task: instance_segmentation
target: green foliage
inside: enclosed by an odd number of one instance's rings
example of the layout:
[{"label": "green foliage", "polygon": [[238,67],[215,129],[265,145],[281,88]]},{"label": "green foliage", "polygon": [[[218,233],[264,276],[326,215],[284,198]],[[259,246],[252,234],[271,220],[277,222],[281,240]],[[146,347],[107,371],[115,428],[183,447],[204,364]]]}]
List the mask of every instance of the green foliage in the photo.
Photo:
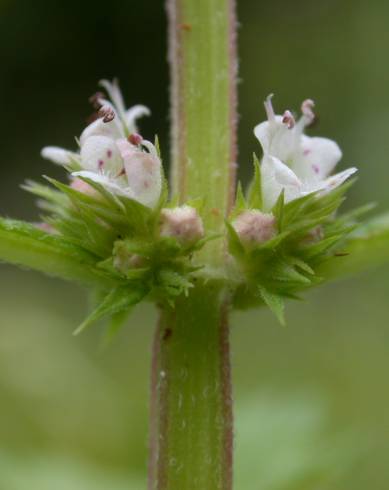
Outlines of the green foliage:
[{"label": "green foliage", "polygon": [[247,201],[248,201],[249,208],[256,208],[261,209],[263,205],[262,194],[261,171],[260,167],[260,163],[257,156],[254,153],[253,157],[254,161],[254,177],[248,191],[248,197]]},{"label": "green foliage", "polygon": [[[40,198],[38,204],[43,213],[43,226],[39,227],[31,224],[7,220],[0,221],[0,257],[4,260],[29,267],[61,277],[92,283],[104,293],[93,311],[75,332],[79,333],[103,317],[111,317],[107,338],[111,337],[125,320],[132,307],[147,297],[157,301],[172,304],[179,295],[188,293],[195,273],[200,267],[192,263],[192,256],[210,240],[218,238],[217,234],[208,234],[204,238],[190,243],[182,242],[174,237],[160,236],[160,209],[173,204],[167,202],[168,190],[165,180],[160,199],[155,209],[151,209],[132,199],[111,194],[101,185],[85,178],[81,179],[90,187],[86,193],[56,180],[46,177],[51,186],[27,181],[24,188]],[[194,207],[201,208],[203,202],[198,200],[190,203]]]},{"label": "green foliage", "polygon": [[[336,260],[347,251],[349,234],[357,227],[357,217],[371,209],[370,205],[352,213],[337,216],[338,209],[344,200],[344,195],[352,183],[347,183],[327,194],[311,193],[285,204],[283,191],[272,210],[276,225],[276,233],[274,237],[266,241],[247,246],[242,241],[233,226],[233,220],[227,224],[229,252],[235,257],[245,285],[237,289],[235,297],[235,307],[245,307],[263,302],[274,312],[282,324],[283,320],[284,299],[296,298],[297,293],[321,282],[323,278],[318,272],[321,265]],[[261,203],[258,177],[254,177],[254,181],[249,190],[249,203]],[[231,216],[235,217],[239,214],[234,210]]]}]

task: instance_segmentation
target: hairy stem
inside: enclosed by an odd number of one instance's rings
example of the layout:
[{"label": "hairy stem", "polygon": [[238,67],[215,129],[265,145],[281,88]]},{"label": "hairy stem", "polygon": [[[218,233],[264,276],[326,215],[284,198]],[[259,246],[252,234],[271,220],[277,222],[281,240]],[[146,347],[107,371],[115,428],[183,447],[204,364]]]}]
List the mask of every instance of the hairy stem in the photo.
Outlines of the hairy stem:
[{"label": "hairy stem", "polygon": [[[223,228],[223,220],[231,205],[234,194],[236,159],[236,74],[237,70],[235,0],[168,0],[170,59],[172,82],[171,96],[172,110],[172,184],[174,192],[182,202],[192,199],[204,199],[205,203],[203,217],[207,229],[218,232]],[[207,257],[214,262],[222,260],[222,243],[218,240],[207,247]]]},{"label": "hairy stem", "polygon": [[219,287],[197,287],[191,293],[189,297],[178,300],[175,308],[166,307],[161,310],[161,316],[155,339],[152,381],[151,440],[151,453],[149,473],[149,490],[228,490],[232,488],[232,409],[227,314]]},{"label": "hairy stem", "polygon": [[[222,287],[209,282],[193,289],[188,297],[179,297],[174,307],[162,307],[153,350],[150,445],[149,490],[230,490],[232,486],[232,412],[227,314],[227,306]],[[181,203],[200,198],[203,202],[202,215],[207,232],[221,232],[234,196],[236,157],[236,76],[237,70],[235,0],[168,0],[169,34],[169,53],[172,81],[171,97],[172,113],[172,190]],[[201,252],[203,263],[218,267],[224,262],[225,245],[221,239],[209,243]]]}]

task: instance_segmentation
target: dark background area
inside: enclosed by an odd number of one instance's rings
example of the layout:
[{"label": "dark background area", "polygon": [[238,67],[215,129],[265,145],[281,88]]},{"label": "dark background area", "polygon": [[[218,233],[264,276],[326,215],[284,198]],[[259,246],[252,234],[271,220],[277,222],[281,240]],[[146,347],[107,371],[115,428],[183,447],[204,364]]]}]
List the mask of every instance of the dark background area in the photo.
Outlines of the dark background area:
[{"label": "dark background area", "polygon": [[[361,277],[322,288],[308,295],[306,302],[288,306],[288,328],[281,328],[267,311],[234,314],[232,326],[236,412],[236,489],[241,490],[345,490],[383,490],[389,488],[389,428],[387,374],[389,369],[388,266]],[[102,329],[97,328],[76,339],[70,335],[87,310],[87,294],[74,286],[2,265],[0,269],[0,490],[85,490],[145,488],[149,349],[156,313],[146,306],[139,308],[111,348],[99,348]],[[91,110],[88,101],[100,78],[118,77],[128,106],[141,102],[151,108],[153,117],[141,120],[142,133],[149,138],[159,134],[165,164],[169,161],[168,70],[166,59],[166,21],[162,0],[101,2],[0,0],[0,215],[34,220],[38,217],[33,198],[18,187],[27,178],[39,179],[43,173],[63,179],[63,170],[40,158],[40,148],[49,144],[75,148],[74,137],[79,135]],[[389,66],[387,62],[389,5],[386,1],[309,0],[267,2],[239,0],[240,101],[240,178],[246,183],[251,171],[251,153],[259,149],[251,130],[264,116],[262,101],[272,91],[276,108],[298,110],[303,98],[315,98],[320,121],[312,133],[335,138],[344,150],[343,168],[355,165],[361,170],[346,207],[377,201],[377,212],[389,208]]]}]

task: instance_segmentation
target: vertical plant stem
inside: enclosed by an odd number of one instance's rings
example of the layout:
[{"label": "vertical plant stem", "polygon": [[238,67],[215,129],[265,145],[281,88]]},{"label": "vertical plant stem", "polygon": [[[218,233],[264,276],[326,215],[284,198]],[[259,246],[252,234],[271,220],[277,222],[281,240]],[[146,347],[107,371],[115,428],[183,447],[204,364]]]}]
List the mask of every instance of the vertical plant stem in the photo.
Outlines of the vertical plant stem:
[{"label": "vertical plant stem", "polygon": [[[224,218],[233,200],[236,163],[236,75],[237,69],[235,0],[168,0],[170,55],[172,86],[171,93],[172,113],[172,184],[174,192],[182,202],[190,199],[205,198],[205,207],[203,215],[206,228],[216,232],[221,231]],[[220,240],[207,247],[207,257],[216,263],[223,259],[222,249],[223,245]]]},{"label": "vertical plant stem", "polygon": [[[228,308],[223,287],[211,280],[192,289],[188,297],[178,297],[174,307],[163,306],[154,342],[151,407],[149,490],[230,490],[232,486],[232,407],[227,314]],[[171,99],[172,109],[172,190],[182,204],[196,198],[203,200],[202,218],[207,232],[221,232],[234,196],[236,157],[236,74],[237,70],[235,0],[167,0],[169,23],[169,55],[172,79]],[[221,239],[209,243],[199,254],[204,265],[217,267],[224,262],[225,244]]]},{"label": "vertical plant stem", "polygon": [[222,303],[223,299],[219,287],[210,287],[196,287],[187,298],[179,299],[175,308],[162,308],[160,323],[156,333],[154,367],[154,413],[159,415],[153,420],[154,428],[152,453],[150,461],[149,490],[230,490],[232,485],[232,410],[227,315]]}]

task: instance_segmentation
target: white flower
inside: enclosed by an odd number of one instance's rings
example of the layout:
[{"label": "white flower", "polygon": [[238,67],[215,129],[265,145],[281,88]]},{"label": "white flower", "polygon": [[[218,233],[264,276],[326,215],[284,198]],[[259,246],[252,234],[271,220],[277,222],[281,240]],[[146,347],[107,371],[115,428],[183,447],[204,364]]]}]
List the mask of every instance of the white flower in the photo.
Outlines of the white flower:
[{"label": "white flower", "polygon": [[271,96],[264,102],[268,120],[256,126],[254,130],[255,135],[261,144],[264,154],[261,167],[263,197],[265,210],[270,210],[280,194],[284,189],[286,202],[316,191],[328,192],[341,184],[357,170],[353,167],[332,176],[330,175],[341,158],[342,153],[338,145],[330,139],[318,137],[308,137],[303,134],[305,127],[311,123],[315,117],[313,112],[314,102],[308,99],[302,103],[302,117],[296,122],[290,111],[285,111],[284,116],[275,115],[271,101]]},{"label": "white flower", "polygon": [[151,142],[142,139],[137,133],[136,121],[139,117],[150,114],[149,109],[144,106],[138,105],[126,110],[123,101],[117,82],[110,83],[104,79],[100,84],[107,90],[112,103],[104,98],[102,94],[96,94],[94,101],[99,110],[99,118],[86,127],[79,138],[80,149],[79,153],[73,153],[57,147],[44,147],[41,153],[43,157],[60,164],[65,165],[76,162],[81,169],[72,173],[73,177],[89,179],[104,186],[107,190],[115,194],[133,199],[148,207],[154,207],[159,199],[162,187],[162,168],[160,159],[154,146]]}]

